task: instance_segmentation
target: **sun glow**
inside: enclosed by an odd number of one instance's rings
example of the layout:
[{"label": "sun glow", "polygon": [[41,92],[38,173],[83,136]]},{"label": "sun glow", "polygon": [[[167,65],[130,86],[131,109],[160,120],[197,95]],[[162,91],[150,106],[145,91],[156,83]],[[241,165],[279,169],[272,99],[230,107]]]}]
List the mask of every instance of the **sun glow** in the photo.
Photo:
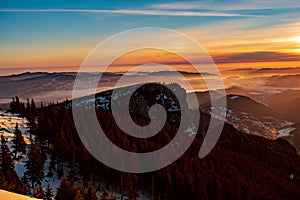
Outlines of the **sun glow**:
[{"label": "sun glow", "polygon": [[297,44],[298,48],[294,49],[293,52],[300,53],[300,36],[296,36],[298,37],[293,37],[288,40],[294,42],[296,42],[298,45]]},{"label": "sun glow", "polygon": [[294,37],[289,40],[299,43],[300,43],[300,36],[296,37]]}]

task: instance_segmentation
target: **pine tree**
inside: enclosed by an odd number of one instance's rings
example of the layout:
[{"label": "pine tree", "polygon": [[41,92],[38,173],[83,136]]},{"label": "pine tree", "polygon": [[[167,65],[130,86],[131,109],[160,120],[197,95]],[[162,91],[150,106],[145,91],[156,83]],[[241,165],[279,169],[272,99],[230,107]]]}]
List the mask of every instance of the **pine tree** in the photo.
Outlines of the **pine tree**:
[{"label": "pine tree", "polygon": [[22,132],[19,130],[18,125],[19,124],[16,124],[14,133],[14,137],[12,141],[13,142],[12,149],[13,147],[14,158],[16,159],[17,157],[17,153],[20,152],[24,154],[26,153],[26,144],[22,135]]},{"label": "pine tree", "polygon": [[42,187],[41,186],[40,184],[39,186],[38,186],[34,188],[33,197],[41,199],[44,199],[45,197],[45,195]]},{"label": "pine tree", "polygon": [[12,113],[19,113],[20,115],[23,106],[20,101],[18,96],[15,96],[15,98],[12,98],[12,102],[10,104],[10,108]]},{"label": "pine tree", "polygon": [[1,144],[0,161],[0,167],[3,172],[8,172],[6,171],[14,170],[14,165],[12,157],[12,155],[9,148],[6,143],[6,141],[3,135],[1,135]]},{"label": "pine tree", "polygon": [[139,196],[138,193],[132,190],[130,190],[128,194],[128,198],[131,200],[137,200],[138,196]]},{"label": "pine tree", "polygon": [[27,124],[28,128],[29,126],[29,131],[28,131],[30,135],[30,141],[32,139],[32,135],[37,135],[37,131],[38,127],[34,119],[30,119],[28,123]]},{"label": "pine tree", "polygon": [[26,107],[24,115],[27,119],[29,121],[33,120],[33,117],[30,104],[29,99],[27,99]]},{"label": "pine tree", "polygon": [[40,152],[37,146],[33,141],[30,148],[30,149],[28,153],[28,160],[25,165],[25,166],[27,170],[25,173],[27,176],[28,180],[30,180],[32,185],[32,188],[34,188],[34,183],[41,184],[41,182],[44,177],[44,163],[41,156]]},{"label": "pine tree", "polygon": [[22,184],[17,174],[14,169],[13,156],[9,148],[6,143],[6,141],[3,135],[1,135],[1,139],[0,158],[0,188],[10,191],[15,192],[22,194],[26,194],[27,193],[26,189]]},{"label": "pine tree", "polygon": [[85,200],[84,196],[85,198],[85,192],[83,188],[78,186],[79,187],[75,187],[74,191],[75,189],[75,196],[74,200]]},{"label": "pine tree", "polygon": [[31,112],[34,118],[35,116],[36,118],[37,112],[37,110],[36,105],[33,98],[32,100],[31,98],[31,107],[30,105],[31,109]]},{"label": "pine tree", "polygon": [[74,186],[73,182],[69,182],[63,179],[62,178],[60,186],[57,190],[56,200],[74,200],[75,196],[75,193]]},{"label": "pine tree", "polygon": [[56,135],[53,147],[54,151],[53,152],[56,157],[59,160],[68,161],[71,167],[75,167],[73,165],[73,160],[75,149],[74,139],[73,134],[67,119],[64,119],[62,122],[61,128],[59,133]]},{"label": "pine tree", "polygon": [[45,200],[51,200],[53,196],[53,192],[52,188],[51,188],[49,183],[48,183],[45,193]]},{"label": "pine tree", "polygon": [[85,200],[97,200],[98,199],[96,193],[95,188],[91,185],[89,185],[87,194]]},{"label": "pine tree", "polygon": [[18,96],[16,96],[15,99],[16,100],[15,103],[15,110],[12,112],[20,113],[21,109],[20,101]]},{"label": "pine tree", "polygon": [[29,99],[27,97],[27,101],[26,106],[27,112],[31,109]]},{"label": "pine tree", "polygon": [[14,113],[16,108],[16,102],[14,97],[13,97],[11,102],[10,105],[10,109],[12,113]]},{"label": "pine tree", "polygon": [[106,188],[104,187],[103,186],[102,191],[101,198],[99,199],[104,200],[108,200],[108,193]]}]

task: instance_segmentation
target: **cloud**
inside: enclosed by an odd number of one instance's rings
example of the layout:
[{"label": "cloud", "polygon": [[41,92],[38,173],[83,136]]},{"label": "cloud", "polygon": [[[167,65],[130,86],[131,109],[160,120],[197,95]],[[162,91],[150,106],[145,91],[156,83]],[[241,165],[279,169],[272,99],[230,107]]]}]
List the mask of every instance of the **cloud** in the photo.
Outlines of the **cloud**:
[{"label": "cloud", "polygon": [[300,74],[300,67],[266,67],[262,68],[237,68],[228,70],[223,72],[224,73],[231,75],[236,74],[245,76],[250,77],[263,77],[277,75],[289,75]]},{"label": "cloud", "polygon": [[289,88],[293,87],[293,89],[299,89],[300,81],[300,74],[295,74],[291,75],[275,75],[267,78],[267,81],[265,83],[266,86],[279,87],[285,87]]},{"label": "cloud", "polygon": [[249,62],[265,62],[284,61],[299,61],[300,59],[300,55],[298,54],[289,53],[271,52],[248,52],[244,53],[228,54],[214,57],[214,61],[218,63],[230,63]]},{"label": "cloud", "polygon": [[284,1],[280,0],[265,1],[261,0],[254,0],[248,1],[244,0],[232,1],[223,1],[211,0],[209,1],[187,1],[183,2],[163,3],[150,5],[149,7],[154,9],[177,10],[193,10],[197,9],[206,10],[231,11],[251,10],[274,9],[281,9],[298,8],[300,7],[300,3],[299,1],[289,0]]},{"label": "cloud", "polygon": [[179,31],[181,31],[192,37],[207,49],[209,53],[217,54],[218,53],[253,52],[257,51],[274,52],[284,52],[299,53],[299,43],[290,39],[299,36],[299,28],[300,24],[297,16],[294,16],[294,22],[286,21],[281,21],[284,17],[286,20],[286,15],[280,15],[278,16],[267,16],[263,18],[237,18],[228,20],[213,22],[205,25],[205,29],[201,24],[192,26],[188,28],[184,28]]},{"label": "cloud", "polygon": [[152,10],[144,10],[126,9],[110,10],[82,9],[0,9],[0,12],[51,12],[56,13],[54,12],[75,13],[101,13],[116,14],[137,15],[145,15],[160,16],[164,16],[193,17],[205,17],[203,16],[212,17],[256,17],[253,15],[248,15],[233,13],[215,12],[203,11],[181,11],[159,10],[160,9]]},{"label": "cloud", "polygon": [[300,74],[300,67],[278,67],[276,68],[262,68],[257,70],[252,73],[257,74],[275,74],[273,73],[279,74],[283,74],[281,75],[288,74]]},{"label": "cloud", "polygon": [[300,72],[300,67],[270,67],[262,68],[256,69],[258,68],[245,67],[247,68],[236,68],[228,70],[229,71],[254,71],[254,73],[259,73],[270,72],[274,72],[272,71],[278,72],[282,71],[284,72],[288,71],[288,72],[296,70]]}]

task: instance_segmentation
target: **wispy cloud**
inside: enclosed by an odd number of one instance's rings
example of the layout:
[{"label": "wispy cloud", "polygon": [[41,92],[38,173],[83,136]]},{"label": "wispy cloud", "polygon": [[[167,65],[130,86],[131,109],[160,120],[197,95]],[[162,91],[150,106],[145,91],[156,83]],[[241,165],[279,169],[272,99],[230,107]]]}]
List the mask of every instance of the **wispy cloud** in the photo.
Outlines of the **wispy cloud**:
[{"label": "wispy cloud", "polygon": [[[300,23],[298,22],[280,21],[281,17],[287,18],[283,14],[278,16],[269,16],[262,18],[252,18],[242,19],[238,18],[233,20],[229,20],[214,22],[205,25],[205,29],[201,24],[182,28],[181,31],[190,36],[203,45],[207,51],[213,54],[233,53],[238,52],[273,51],[292,53],[300,53],[300,42],[296,39],[299,35],[299,29]],[[293,20],[296,21],[297,17]]]},{"label": "wispy cloud", "polygon": [[174,10],[193,10],[197,9],[206,10],[229,11],[250,10],[275,9],[279,9],[298,8],[300,7],[300,1],[290,0],[284,0],[286,1],[278,0],[267,1],[263,0],[254,0],[248,1],[250,0],[228,1],[223,1],[211,0],[209,1],[189,1],[181,2],[163,3],[150,5],[149,8],[155,9]]},{"label": "wispy cloud", "polygon": [[227,54],[228,55],[216,56],[214,58],[215,62],[220,63],[233,63],[238,62],[236,63],[245,62],[265,62],[284,61],[299,61],[300,55],[298,54],[289,53],[273,52],[247,52],[247,53]]},{"label": "wispy cloud", "polygon": [[153,10],[139,10],[131,9],[133,10],[127,9],[110,10],[106,10],[100,9],[102,10],[94,9],[0,9],[0,12],[54,12],[52,13],[62,12],[67,13],[65,12],[74,13],[101,13],[116,14],[137,15],[143,15],[164,16],[171,16],[202,17],[206,16],[209,17],[256,17],[253,15],[247,15],[235,13],[216,12],[212,12],[206,11],[208,12],[196,11],[181,11],[161,10],[157,9]]}]

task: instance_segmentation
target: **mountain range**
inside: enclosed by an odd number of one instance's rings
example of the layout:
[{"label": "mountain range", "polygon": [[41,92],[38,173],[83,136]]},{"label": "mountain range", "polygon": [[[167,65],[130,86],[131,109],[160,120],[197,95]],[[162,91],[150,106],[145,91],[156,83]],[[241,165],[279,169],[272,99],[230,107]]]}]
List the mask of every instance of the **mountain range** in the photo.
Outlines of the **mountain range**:
[{"label": "mountain range", "polygon": [[[259,94],[239,86],[231,86],[226,89],[227,97],[227,121],[243,132],[249,133],[266,137],[272,139],[279,137],[290,137],[290,133],[297,133],[294,129],[299,130],[293,124],[299,122],[300,116],[300,90],[284,90],[272,95]],[[24,73],[0,77],[0,85],[1,89],[0,98],[0,108],[8,108],[12,97],[17,96],[24,101],[33,97],[37,102],[42,101],[46,103],[54,102],[72,98],[72,91],[74,82],[77,74],[72,72],[61,72],[57,73],[39,72],[32,73],[28,72]],[[103,73],[98,86],[98,91],[102,91],[113,88],[114,84],[122,77],[122,73]],[[196,93],[199,105],[201,109],[208,113],[210,109],[210,93],[218,97],[219,93],[217,89],[209,92],[205,91]],[[151,77],[173,77],[174,72],[170,71],[163,71],[159,72],[137,72],[132,75],[136,78]],[[89,84],[89,81],[94,80],[100,75],[97,73],[84,73],[85,78],[83,84]],[[244,69],[241,71],[254,74],[260,73],[273,72],[275,69],[256,70]],[[199,76],[198,73],[179,71],[185,78],[191,78]],[[102,98],[102,102],[101,106],[108,106],[108,99]],[[205,73],[206,76],[213,76],[213,74]],[[196,105],[190,105],[193,107]]]}]

